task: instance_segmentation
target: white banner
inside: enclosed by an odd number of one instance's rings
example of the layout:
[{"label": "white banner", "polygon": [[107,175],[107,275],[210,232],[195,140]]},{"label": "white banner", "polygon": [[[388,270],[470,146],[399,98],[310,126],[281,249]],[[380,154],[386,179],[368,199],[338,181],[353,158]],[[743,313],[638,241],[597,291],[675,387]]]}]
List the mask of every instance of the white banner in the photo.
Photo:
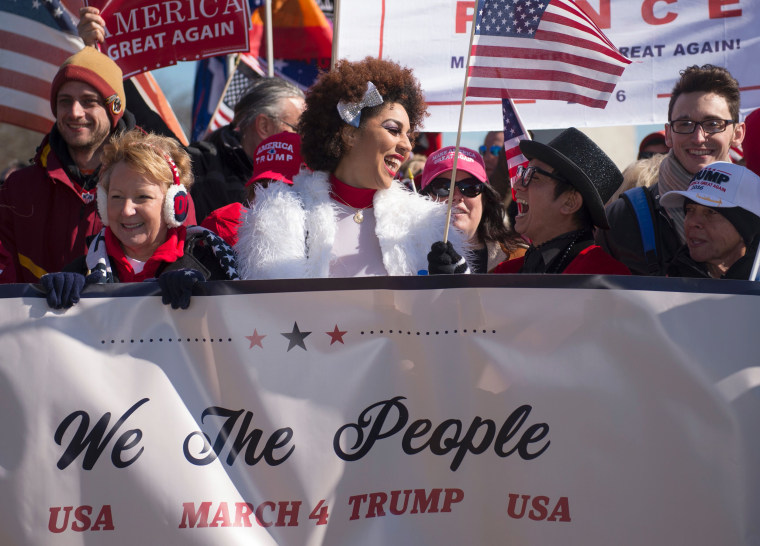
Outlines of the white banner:
[{"label": "white banner", "polygon": [[637,545],[647,544],[740,545],[760,543],[760,388],[756,326],[760,321],[757,289],[749,282],[507,275],[464,278],[354,279],[300,281],[295,292],[291,281],[208,283],[185,312],[162,306],[153,284],[98,288],[67,312],[51,312],[31,287],[0,287],[0,544],[180,544],[377,545],[400,544]]},{"label": "white banner", "polygon": [[[615,45],[634,62],[626,68],[605,110],[557,101],[517,102],[517,108],[527,129],[539,129],[650,124],[666,122],[669,96],[680,70],[692,65],[714,64],[727,67],[742,85],[742,115],[760,106],[760,72],[756,68],[760,50],[760,0],[599,0],[577,1]],[[428,131],[457,131],[471,25],[475,0],[364,0],[341,3],[339,23],[336,27],[340,58],[359,60],[369,55],[393,60],[414,69],[428,100],[431,115],[424,123]],[[464,131],[495,130],[502,128],[500,102],[469,97],[464,116]]]}]

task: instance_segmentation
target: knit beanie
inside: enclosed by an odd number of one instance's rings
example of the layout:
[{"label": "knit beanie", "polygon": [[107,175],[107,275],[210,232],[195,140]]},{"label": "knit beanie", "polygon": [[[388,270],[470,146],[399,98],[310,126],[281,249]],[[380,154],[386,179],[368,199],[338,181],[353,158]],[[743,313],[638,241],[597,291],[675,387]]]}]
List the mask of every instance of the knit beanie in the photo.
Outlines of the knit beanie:
[{"label": "knit beanie", "polygon": [[715,207],[714,210],[722,215],[732,224],[744,241],[745,245],[750,246],[755,237],[760,233],[760,217],[740,207]]},{"label": "knit beanie", "polygon": [[105,108],[111,120],[111,125],[113,129],[121,118],[126,107],[126,98],[123,83],[123,73],[117,64],[107,56],[93,47],[86,46],[82,50],[68,58],[61,66],[52,82],[50,100],[52,112],[57,117],[57,95],[62,85],[69,81],[81,81],[93,87],[102,97],[106,103]]}]

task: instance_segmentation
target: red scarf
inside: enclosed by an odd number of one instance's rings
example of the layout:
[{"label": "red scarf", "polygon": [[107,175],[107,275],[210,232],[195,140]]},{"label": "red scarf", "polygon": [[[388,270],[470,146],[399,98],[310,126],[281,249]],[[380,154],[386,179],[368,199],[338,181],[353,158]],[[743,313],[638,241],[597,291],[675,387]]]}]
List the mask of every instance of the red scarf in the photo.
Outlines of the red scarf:
[{"label": "red scarf", "polygon": [[167,240],[160,246],[156,250],[145,264],[143,270],[136,275],[128,260],[119,241],[113,234],[110,228],[106,227],[105,240],[107,253],[111,260],[111,265],[120,282],[141,282],[147,279],[154,278],[159,267],[165,263],[172,263],[183,256],[186,236],[186,226],[181,226],[177,228],[170,228],[167,232]]},{"label": "red scarf", "polygon": [[357,188],[346,184],[331,174],[330,177],[331,190],[330,195],[336,201],[347,206],[359,209],[371,208],[373,204],[373,199],[376,191],[375,189]]}]

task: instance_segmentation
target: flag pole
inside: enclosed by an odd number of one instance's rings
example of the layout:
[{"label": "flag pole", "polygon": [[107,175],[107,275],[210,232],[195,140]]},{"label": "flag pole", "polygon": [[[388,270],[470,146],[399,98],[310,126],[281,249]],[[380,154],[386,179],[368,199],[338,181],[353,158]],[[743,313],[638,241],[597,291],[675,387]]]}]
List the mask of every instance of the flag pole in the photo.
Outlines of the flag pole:
[{"label": "flag pole", "polygon": [[340,0],[334,0],[333,23],[332,51],[331,58],[331,72],[335,67],[337,61],[339,41],[339,34],[340,4]]},{"label": "flag pole", "polygon": [[467,60],[465,68],[465,76],[460,109],[458,127],[455,146],[448,200],[447,201],[447,212],[443,240],[444,243],[448,242],[448,236],[450,224],[457,169],[458,157],[461,140],[464,110],[469,79],[469,69],[471,57],[472,46],[474,41],[475,29],[477,21],[477,12],[480,1],[476,0],[474,9],[471,32],[467,55]]},{"label": "flag pole", "polygon": [[273,55],[273,36],[272,7],[272,0],[266,0],[265,5],[265,18],[267,42],[267,75],[270,79],[274,76]]},{"label": "flag pole", "polygon": [[749,278],[750,281],[754,281],[758,280],[758,273],[760,270],[760,247],[756,253],[755,257]]}]

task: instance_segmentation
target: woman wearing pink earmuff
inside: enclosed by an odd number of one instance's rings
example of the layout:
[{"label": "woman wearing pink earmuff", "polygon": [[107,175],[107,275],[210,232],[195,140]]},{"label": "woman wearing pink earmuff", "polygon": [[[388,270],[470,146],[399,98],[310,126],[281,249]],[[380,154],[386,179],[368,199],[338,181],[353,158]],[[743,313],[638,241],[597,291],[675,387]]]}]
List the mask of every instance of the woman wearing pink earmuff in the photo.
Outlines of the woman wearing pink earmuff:
[{"label": "woman wearing pink earmuff", "polygon": [[229,280],[239,278],[232,249],[211,231],[197,226],[187,227],[183,225],[188,213],[188,191],[193,181],[189,155],[173,139],[136,130],[112,139],[104,149],[97,193],[98,211],[105,226],[89,246],[88,253],[68,265],[63,272],[46,275],[40,280],[48,295],[48,304],[54,308],[66,308],[76,303],[84,286],[92,283],[137,282],[157,278],[162,289],[163,301],[175,308],[188,308],[193,284],[207,280]]}]

